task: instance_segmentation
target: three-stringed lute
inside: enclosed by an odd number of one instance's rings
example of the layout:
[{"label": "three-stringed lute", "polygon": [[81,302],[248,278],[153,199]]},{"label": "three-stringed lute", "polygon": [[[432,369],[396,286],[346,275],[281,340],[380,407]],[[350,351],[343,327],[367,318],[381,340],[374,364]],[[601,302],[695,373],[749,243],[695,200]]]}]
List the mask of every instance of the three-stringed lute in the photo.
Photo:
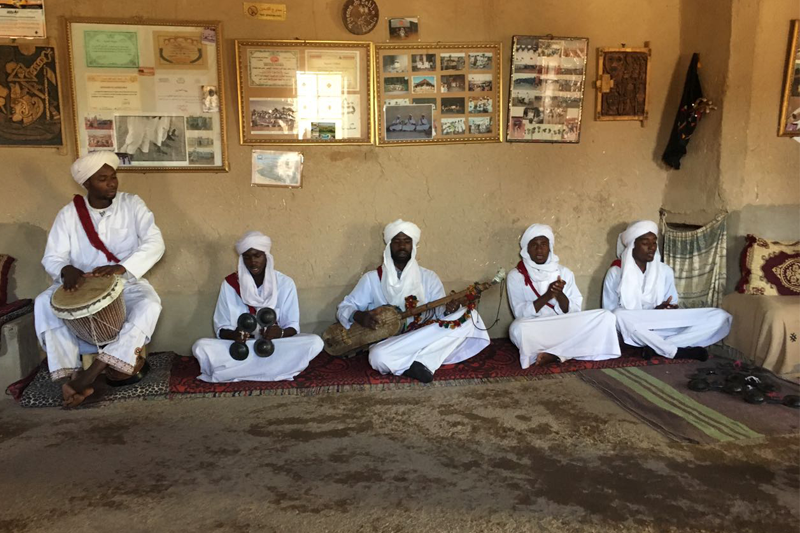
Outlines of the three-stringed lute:
[{"label": "three-stringed lute", "polygon": [[[326,352],[331,355],[338,356],[344,356],[358,351],[372,344],[401,333],[405,323],[408,318],[421,314],[453,301],[465,298],[473,286],[466,289],[446,296],[418,307],[404,311],[392,305],[384,305],[371,311],[378,322],[378,327],[374,329],[367,328],[354,322],[348,330],[338,322],[330,326],[322,335]],[[482,283],[476,283],[473,288],[479,294],[504,280],[506,275],[506,271],[501,268],[492,280]]]}]

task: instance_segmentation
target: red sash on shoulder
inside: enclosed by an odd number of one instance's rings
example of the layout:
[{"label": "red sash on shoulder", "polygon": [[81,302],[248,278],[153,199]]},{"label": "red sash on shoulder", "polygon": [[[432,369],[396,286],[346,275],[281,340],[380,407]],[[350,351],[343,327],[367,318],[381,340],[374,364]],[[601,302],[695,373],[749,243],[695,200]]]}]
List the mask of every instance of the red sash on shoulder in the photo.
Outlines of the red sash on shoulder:
[{"label": "red sash on shoulder", "polygon": [[621,261],[620,259],[616,259],[611,263],[611,267],[620,267],[621,269]]},{"label": "red sash on shoulder", "polygon": [[73,199],[73,203],[76,209],[82,226],[90,243],[94,248],[103,253],[110,262],[119,263],[120,261],[105,245],[100,238],[95,228],[83,197],[79,195],[75,195]]},{"label": "red sash on shoulder", "polygon": [[[533,291],[537,298],[537,299],[541,297],[532,282],[523,261],[521,261],[517,264],[516,268],[523,276],[526,285],[530,287]],[[552,309],[556,309],[553,305],[548,302],[549,303],[544,304],[548,306]]]},{"label": "red sash on shoulder", "polygon": [[377,274],[380,282],[381,279],[382,281],[382,265],[377,268]]},{"label": "red sash on shoulder", "polygon": [[[235,291],[237,295],[241,298],[241,292],[238,274],[239,273],[235,272],[226,277],[225,280]],[[248,305],[249,312],[255,315],[257,310],[253,307]]]}]

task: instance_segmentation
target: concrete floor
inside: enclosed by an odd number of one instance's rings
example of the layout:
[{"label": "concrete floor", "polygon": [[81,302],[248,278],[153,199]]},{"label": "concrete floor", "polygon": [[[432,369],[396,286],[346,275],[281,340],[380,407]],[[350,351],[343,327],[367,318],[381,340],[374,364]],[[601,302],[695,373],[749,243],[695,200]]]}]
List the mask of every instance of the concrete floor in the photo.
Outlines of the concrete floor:
[{"label": "concrete floor", "polygon": [[23,410],[7,399],[0,401],[0,532],[113,531],[416,532],[421,531],[534,532],[797,532],[800,515],[800,442],[797,435],[712,446],[672,444],[573,375],[530,382],[302,396],[277,396],[122,403],[80,410]]}]

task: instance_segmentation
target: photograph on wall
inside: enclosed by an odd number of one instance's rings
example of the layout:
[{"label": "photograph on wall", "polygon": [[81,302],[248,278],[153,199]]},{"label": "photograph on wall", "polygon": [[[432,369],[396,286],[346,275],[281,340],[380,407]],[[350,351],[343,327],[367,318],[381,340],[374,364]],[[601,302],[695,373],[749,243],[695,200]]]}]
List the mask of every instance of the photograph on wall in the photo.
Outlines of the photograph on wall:
[{"label": "photograph on wall", "polygon": [[[379,44],[375,46],[376,100],[379,109],[376,132],[378,145],[493,142],[500,142],[503,132],[497,125],[500,120],[501,65],[497,58],[502,57],[502,46],[498,43],[435,43],[429,44]],[[426,112],[416,111],[417,106],[428,106]]]},{"label": "photograph on wall", "polygon": [[419,32],[419,17],[403,17],[401,18],[387,18],[388,34],[388,41],[417,41],[420,39]]},{"label": "photograph on wall", "polygon": [[60,146],[64,144],[61,103],[54,47],[22,44],[20,45],[0,45],[0,146]]},{"label": "photograph on wall", "polygon": [[46,37],[46,32],[44,0],[3,0],[0,4],[0,38],[8,38],[15,39],[22,38],[41,39]]},{"label": "photograph on wall", "polygon": [[252,163],[251,186],[266,186],[292,188],[300,188],[302,184],[303,155],[298,152],[289,152],[258,150],[252,150]]},{"label": "photograph on wall", "polygon": [[[371,42],[287,41],[264,41],[236,40],[236,49],[240,123],[240,143],[247,145],[272,144],[371,144],[373,136],[372,79],[373,58]],[[394,57],[384,57],[376,70],[386,73],[390,81],[387,88],[402,97],[410,92],[408,54],[398,54]]]},{"label": "photograph on wall", "polygon": [[789,42],[786,57],[786,66],[782,94],[778,135],[781,136],[796,137],[800,136],[800,20],[793,20],[790,25]]},{"label": "photograph on wall", "polygon": [[93,151],[112,150],[121,155],[121,170],[156,172],[181,171],[199,172],[203,171],[224,172],[228,170],[221,43],[219,23],[201,21],[164,23],[158,21],[75,18],[66,20],[69,57],[69,73],[73,88],[71,92],[77,156],[81,156]]},{"label": "photograph on wall", "polygon": [[[506,138],[508,142],[536,142],[577,143],[580,139],[580,127],[584,94],[588,39],[572,37],[532,36],[514,36],[512,43],[512,60],[509,89],[509,105]],[[470,110],[486,108],[486,102],[470,99]],[[473,124],[478,131],[488,126],[479,121]],[[470,86],[480,87],[481,80],[470,79]]]},{"label": "photograph on wall", "polygon": [[411,140],[428,139],[432,138],[433,134],[431,119],[433,112],[432,106],[423,104],[398,106],[384,109],[384,123],[387,124],[386,135],[386,140]]},{"label": "photograph on wall", "polygon": [[249,102],[250,114],[250,131],[255,134],[289,134],[297,132],[297,103],[296,99],[277,99],[251,98]]},{"label": "photograph on wall", "polygon": [[116,144],[116,151],[130,156],[131,162],[187,162],[185,120],[184,116],[116,116],[114,120]]},{"label": "photograph on wall", "polygon": [[384,73],[403,73],[408,71],[408,56],[404,55],[388,55],[383,57],[382,61]]}]

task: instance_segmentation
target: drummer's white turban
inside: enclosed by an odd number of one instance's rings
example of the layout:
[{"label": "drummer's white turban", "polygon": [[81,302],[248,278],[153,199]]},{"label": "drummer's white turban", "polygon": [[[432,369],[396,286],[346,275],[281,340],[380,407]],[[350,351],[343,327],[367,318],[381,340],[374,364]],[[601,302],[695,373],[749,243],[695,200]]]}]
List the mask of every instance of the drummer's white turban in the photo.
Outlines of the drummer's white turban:
[{"label": "drummer's white turban", "polygon": [[[420,304],[426,302],[426,297],[422,280],[421,270],[416,259],[417,246],[421,233],[420,229],[416,224],[399,219],[385,226],[383,237],[386,244],[384,251],[383,270],[381,281],[381,286],[388,303],[401,308],[405,308],[405,297],[412,295],[416,296]],[[411,257],[398,278],[396,268],[391,256],[391,239],[402,232],[413,240]]]},{"label": "drummer's white turban", "polygon": [[74,162],[71,167],[71,174],[74,179],[79,185],[83,185],[87,180],[105,165],[108,165],[116,170],[119,165],[119,158],[115,153],[108,151],[95,151],[81,157]]},{"label": "drummer's white turban", "polygon": [[257,231],[249,231],[242,236],[235,246],[237,253],[240,255],[252,248],[263,252],[267,254],[270,252],[271,246],[271,239],[262,233]]}]

